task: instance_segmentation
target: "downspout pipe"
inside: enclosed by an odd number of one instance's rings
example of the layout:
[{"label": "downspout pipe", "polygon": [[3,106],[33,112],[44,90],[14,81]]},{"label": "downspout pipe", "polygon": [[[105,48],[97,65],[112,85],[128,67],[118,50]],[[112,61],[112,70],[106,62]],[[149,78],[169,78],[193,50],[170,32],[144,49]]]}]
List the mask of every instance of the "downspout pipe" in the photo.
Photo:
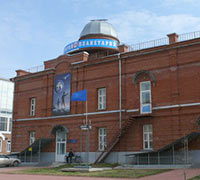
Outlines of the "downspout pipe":
[{"label": "downspout pipe", "polygon": [[122,124],[122,71],[121,58],[120,54],[120,53],[116,55],[118,55],[119,69],[119,126],[120,132],[121,134]]}]

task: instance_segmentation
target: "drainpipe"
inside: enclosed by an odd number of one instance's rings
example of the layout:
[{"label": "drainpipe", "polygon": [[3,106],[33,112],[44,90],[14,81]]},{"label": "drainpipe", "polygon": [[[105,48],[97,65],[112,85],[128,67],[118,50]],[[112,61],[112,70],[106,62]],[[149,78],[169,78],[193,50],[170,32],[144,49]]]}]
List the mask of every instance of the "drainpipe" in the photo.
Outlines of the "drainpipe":
[{"label": "drainpipe", "polygon": [[119,64],[119,111],[120,109],[119,114],[119,126],[120,132],[121,134],[122,122],[122,79],[121,64],[121,57],[119,52],[118,56]]}]

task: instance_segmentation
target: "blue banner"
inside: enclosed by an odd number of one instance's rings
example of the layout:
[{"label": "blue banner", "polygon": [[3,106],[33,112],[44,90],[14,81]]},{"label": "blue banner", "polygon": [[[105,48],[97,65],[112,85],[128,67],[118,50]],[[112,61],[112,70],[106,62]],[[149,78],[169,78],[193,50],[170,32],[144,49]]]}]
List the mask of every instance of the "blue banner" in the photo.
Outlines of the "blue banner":
[{"label": "blue banner", "polygon": [[87,90],[81,90],[83,91],[78,91],[72,94],[71,101],[87,101]]},{"label": "blue banner", "polygon": [[118,44],[116,40],[102,39],[86,39],[84,40],[76,41],[71,43],[64,48],[64,54],[72,52],[83,48],[92,47],[98,47],[111,48],[116,49],[118,48]]},{"label": "blue banner", "polygon": [[54,79],[54,87],[53,104],[53,116],[66,115],[70,113],[70,102],[71,84],[71,74],[69,73],[66,74],[56,75]]}]

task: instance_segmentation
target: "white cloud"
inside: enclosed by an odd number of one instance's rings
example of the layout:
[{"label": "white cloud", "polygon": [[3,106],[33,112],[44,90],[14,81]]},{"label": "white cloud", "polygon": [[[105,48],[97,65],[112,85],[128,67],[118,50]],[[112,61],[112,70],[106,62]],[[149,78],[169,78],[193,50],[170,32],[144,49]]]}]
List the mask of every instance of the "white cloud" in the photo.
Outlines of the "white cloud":
[{"label": "white cloud", "polygon": [[1,42],[5,42],[15,40],[23,41],[30,40],[31,38],[29,23],[23,20],[13,16],[4,16],[6,17],[1,17],[0,28],[0,38]]},{"label": "white cloud", "polygon": [[183,4],[194,5],[200,4],[200,1],[198,0],[163,0],[162,3],[163,5],[168,6],[173,6],[178,5],[183,6]]},{"label": "white cloud", "polygon": [[196,17],[191,15],[185,14],[177,14],[161,16],[151,12],[143,10],[144,11],[128,11],[117,14],[109,18],[111,23],[113,24],[117,31],[119,36],[119,39],[123,42],[130,44],[134,44],[139,42],[144,41],[166,37],[166,35],[175,32],[179,34],[182,33],[192,32],[195,31],[200,30],[200,17]]}]

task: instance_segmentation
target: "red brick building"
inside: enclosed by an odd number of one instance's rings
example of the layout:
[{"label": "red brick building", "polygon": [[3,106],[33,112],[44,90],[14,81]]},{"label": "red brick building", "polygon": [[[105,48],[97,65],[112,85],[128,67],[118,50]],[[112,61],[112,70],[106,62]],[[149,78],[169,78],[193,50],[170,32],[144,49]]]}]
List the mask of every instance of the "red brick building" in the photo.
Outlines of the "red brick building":
[{"label": "red brick building", "polygon": [[[169,34],[167,38],[139,44],[129,47],[125,45],[119,45],[117,34],[112,25],[103,20],[95,20],[87,24],[83,30],[79,40],[65,47],[64,54],[55,59],[44,62],[44,70],[33,73],[21,70],[17,70],[17,75],[13,80],[15,84],[13,129],[12,134],[12,152],[17,153],[25,161],[37,160],[42,161],[64,161],[64,156],[71,148],[81,157],[83,161],[98,162],[104,161],[108,162],[133,163],[171,163],[180,163],[187,162],[196,163],[200,162],[199,130],[200,120],[200,37],[198,32],[185,35]],[[87,89],[87,102],[71,102],[70,98],[72,93]],[[86,109],[87,109],[88,123],[91,127],[90,131],[85,130]]]}]

